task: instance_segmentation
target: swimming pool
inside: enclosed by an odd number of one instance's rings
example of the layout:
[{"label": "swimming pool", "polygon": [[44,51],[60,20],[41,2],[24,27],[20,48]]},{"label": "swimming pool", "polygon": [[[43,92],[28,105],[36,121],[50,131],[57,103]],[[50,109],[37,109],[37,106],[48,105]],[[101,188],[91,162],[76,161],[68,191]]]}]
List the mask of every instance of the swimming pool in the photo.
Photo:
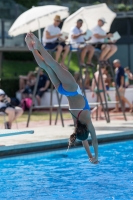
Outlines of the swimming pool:
[{"label": "swimming pool", "polygon": [[94,165],[89,162],[87,156],[83,148],[79,148],[72,150],[68,151],[68,153],[64,150],[54,152],[33,154],[22,156],[16,157],[12,157],[5,159],[0,159],[0,200],[66,200],[64,199],[73,200],[132,200],[133,198],[133,141],[127,141],[121,142],[108,144],[99,146],[99,155],[100,165]]}]

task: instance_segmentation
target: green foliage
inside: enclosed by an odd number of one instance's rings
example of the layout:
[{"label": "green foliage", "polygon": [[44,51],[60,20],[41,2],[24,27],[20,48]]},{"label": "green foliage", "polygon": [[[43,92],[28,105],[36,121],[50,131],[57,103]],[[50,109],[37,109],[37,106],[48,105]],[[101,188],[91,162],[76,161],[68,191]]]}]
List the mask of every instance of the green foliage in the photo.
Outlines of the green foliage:
[{"label": "green foliage", "polygon": [[76,1],[72,1],[70,4],[69,11],[70,9],[70,14],[71,14],[78,10],[80,7],[79,3]]},{"label": "green foliage", "polygon": [[15,92],[18,91],[19,87],[19,79],[17,78],[18,79],[14,79],[10,78],[12,79],[2,79],[1,82],[1,88],[6,92],[8,96],[13,97],[15,97]]},{"label": "green foliage", "polygon": [[15,2],[24,6],[28,8],[31,8],[33,6],[37,6],[37,3],[40,1],[36,0],[15,0]]},{"label": "green foliage", "polygon": [[99,3],[101,2],[97,1],[93,3],[94,5],[101,4]]},{"label": "green foliage", "polygon": [[27,75],[29,71],[34,71],[34,70],[37,65],[35,62],[23,61],[25,62],[21,61],[10,61],[4,60],[2,68],[2,79],[5,78],[18,78],[19,75]]},{"label": "green foliage", "polygon": [[62,5],[61,0],[55,0],[55,4],[58,5]]},{"label": "green foliage", "polygon": [[4,59],[6,60],[10,60],[25,61],[33,61],[34,59],[33,55],[29,52],[16,52],[18,53],[14,52],[4,52],[3,56],[4,54]]},{"label": "green foliage", "polygon": [[126,5],[124,4],[118,4],[117,8],[118,8],[119,11],[126,11]]},{"label": "green foliage", "polygon": [[117,4],[115,4],[114,7],[114,11],[117,12],[123,12],[126,11],[124,12],[129,11],[133,11],[133,5]]}]

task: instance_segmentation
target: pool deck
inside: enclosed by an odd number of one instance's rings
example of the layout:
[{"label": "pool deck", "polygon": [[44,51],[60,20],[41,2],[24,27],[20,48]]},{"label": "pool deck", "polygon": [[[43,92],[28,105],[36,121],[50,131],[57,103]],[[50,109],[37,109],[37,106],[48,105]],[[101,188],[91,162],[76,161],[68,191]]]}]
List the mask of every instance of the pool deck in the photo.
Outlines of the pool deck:
[{"label": "pool deck", "polygon": [[[44,126],[46,127],[34,128],[20,129],[14,130],[16,129],[8,130],[0,129],[0,157],[19,154],[24,153],[28,153],[38,151],[47,151],[59,148],[67,148],[68,144],[68,139],[70,135],[73,131],[74,127],[70,126],[65,126],[64,128],[60,126]],[[99,122],[94,122],[94,125],[96,130],[98,141],[99,143],[110,142],[120,140],[133,139],[133,121],[129,121],[125,122],[126,121],[112,121],[108,124],[105,122],[97,121]],[[81,142],[77,142],[76,146],[81,145]],[[89,136],[89,140],[90,142],[90,138]]]}]

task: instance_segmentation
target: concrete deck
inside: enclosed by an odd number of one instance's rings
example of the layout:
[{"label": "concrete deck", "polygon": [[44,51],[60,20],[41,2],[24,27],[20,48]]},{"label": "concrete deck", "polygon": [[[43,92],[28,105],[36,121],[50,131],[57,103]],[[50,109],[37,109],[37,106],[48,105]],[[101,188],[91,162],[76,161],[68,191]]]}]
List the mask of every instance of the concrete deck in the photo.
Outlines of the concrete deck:
[{"label": "concrete deck", "polygon": [[[68,146],[68,139],[70,135],[73,131],[74,127],[67,126],[63,128],[60,126],[44,126],[46,127],[34,128],[35,129],[28,128],[30,129],[12,130],[0,130],[0,157],[18,154],[39,151],[46,151],[55,149],[59,148],[63,148]],[[98,141],[99,143],[108,142],[119,140],[133,139],[133,121],[127,121],[129,122],[121,121],[111,121],[110,125],[108,123],[99,121],[94,123],[96,130]],[[82,142],[77,142],[77,146],[82,144],[80,143]],[[90,142],[90,138],[89,136],[89,140]]]}]

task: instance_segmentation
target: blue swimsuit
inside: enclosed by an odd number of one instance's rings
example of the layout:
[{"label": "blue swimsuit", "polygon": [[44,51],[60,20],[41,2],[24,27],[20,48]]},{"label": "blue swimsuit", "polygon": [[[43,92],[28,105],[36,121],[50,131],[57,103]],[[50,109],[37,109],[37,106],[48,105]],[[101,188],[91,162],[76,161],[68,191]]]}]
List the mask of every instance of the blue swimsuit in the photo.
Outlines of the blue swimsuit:
[{"label": "blue swimsuit", "polygon": [[85,101],[85,105],[83,109],[68,109],[71,110],[90,110],[90,107],[87,100],[83,95],[79,87],[79,85],[77,91],[71,92],[66,91],[63,87],[61,83],[60,84],[58,88],[58,92],[63,95],[68,96],[75,96],[79,94],[82,95]]}]

